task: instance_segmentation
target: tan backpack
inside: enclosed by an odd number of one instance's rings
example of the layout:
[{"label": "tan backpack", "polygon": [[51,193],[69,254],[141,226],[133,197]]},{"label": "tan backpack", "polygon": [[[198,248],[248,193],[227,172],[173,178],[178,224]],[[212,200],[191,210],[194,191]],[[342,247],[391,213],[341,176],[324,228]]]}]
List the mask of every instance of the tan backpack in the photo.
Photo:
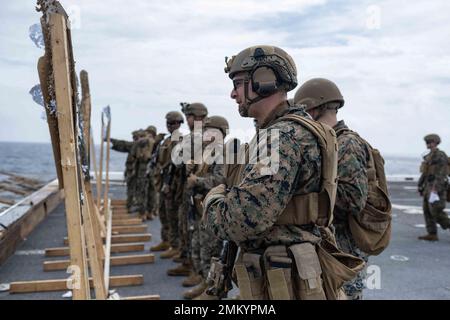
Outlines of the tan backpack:
[{"label": "tan backpack", "polygon": [[369,188],[368,199],[364,208],[357,217],[349,214],[349,226],[355,241],[359,248],[370,255],[378,255],[388,246],[391,234],[392,208],[388,193],[387,185],[384,167],[385,162],[379,151],[375,149],[355,132],[348,129],[344,129],[337,132],[338,137],[342,133],[352,135],[362,143],[368,145],[370,152],[370,157],[367,170]]}]

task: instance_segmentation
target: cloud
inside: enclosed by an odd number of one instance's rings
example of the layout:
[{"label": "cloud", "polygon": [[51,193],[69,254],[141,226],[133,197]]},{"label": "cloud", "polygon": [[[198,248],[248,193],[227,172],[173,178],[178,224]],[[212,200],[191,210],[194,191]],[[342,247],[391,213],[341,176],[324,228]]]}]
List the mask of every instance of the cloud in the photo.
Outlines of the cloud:
[{"label": "cloud", "polygon": [[[447,17],[450,7],[449,1],[355,1],[296,0],[239,1],[235,0],[135,1],[131,4],[120,1],[67,0],[61,2],[74,16],[73,39],[77,70],[85,69],[89,72],[93,105],[93,128],[99,133],[100,109],[108,104],[112,105],[113,135],[122,138],[128,138],[132,130],[154,124],[161,130],[165,130],[164,117],[166,112],[179,108],[179,101],[202,101],[210,108],[210,114],[223,114],[229,119],[232,131],[239,133],[253,127],[251,119],[240,118],[234,103],[229,97],[231,83],[223,71],[225,56],[230,56],[249,46],[257,44],[273,44],[284,48],[293,56],[298,66],[300,83],[312,77],[328,77],[339,85],[347,103],[340,114],[349,124],[385,153],[417,154],[423,151],[422,136],[433,130],[443,136],[443,147],[450,150],[450,129],[448,125],[450,93],[447,86],[450,82],[450,43],[444,39],[450,39],[450,25]],[[2,120],[0,140],[49,141],[48,133],[43,122],[30,116],[23,118],[24,110],[34,110],[31,115],[39,113],[28,95],[29,89],[37,83],[36,60],[43,53],[33,45],[27,34],[29,26],[38,22],[40,16],[29,3],[17,1],[3,3],[0,15],[0,71],[8,76],[0,78],[0,116]],[[7,109],[13,102],[17,107],[12,110]],[[21,127],[21,132],[10,136]]]}]

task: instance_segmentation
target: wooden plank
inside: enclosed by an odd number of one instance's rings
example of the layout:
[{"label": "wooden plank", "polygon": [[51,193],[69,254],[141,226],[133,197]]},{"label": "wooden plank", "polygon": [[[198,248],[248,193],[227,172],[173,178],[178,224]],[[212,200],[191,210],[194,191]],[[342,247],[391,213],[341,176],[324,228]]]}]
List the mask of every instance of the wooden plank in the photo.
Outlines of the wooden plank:
[{"label": "wooden plank", "polygon": [[144,224],[142,225],[122,226],[113,226],[112,228],[112,232],[114,233],[121,234],[140,233],[142,233],[141,234],[146,232],[148,230],[148,226]]},{"label": "wooden plank", "polygon": [[114,214],[113,212],[113,220],[119,220],[136,219],[141,219],[141,220],[143,219],[138,217],[140,216],[137,214]]},{"label": "wooden plank", "polygon": [[[57,176],[59,185],[59,189],[63,189],[63,180],[62,169],[60,165],[61,161],[60,145],[59,138],[59,131],[57,119],[56,114],[52,114],[50,108],[45,108],[47,120],[52,146],[53,154]],[[41,89],[46,106],[50,106],[51,99],[49,95],[49,87],[48,89],[49,80],[48,78],[50,70],[49,64],[50,62],[47,53],[43,57],[39,58],[38,63],[38,72],[40,81]],[[44,35],[47,33],[47,28],[46,23],[44,18],[42,16],[41,20],[41,24]],[[50,49],[46,47],[46,53]]]},{"label": "wooden plank", "polygon": [[144,296],[139,296],[121,297],[120,301],[121,300],[160,300],[160,295],[142,295]]},{"label": "wooden plank", "polygon": [[[111,236],[111,243],[114,244],[123,243],[127,243],[144,242],[151,241],[152,235],[149,233],[146,233],[142,234],[133,234],[115,235]],[[64,239],[64,244],[68,246],[68,239],[66,236]]]},{"label": "wooden plank", "polygon": [[107,222],[106,231],[107,229],[106,238],[106,245],[104,261],[105,261],[104,266],[104,270],[105,284],[108,291],[109,291],[109,284],[110,262],[111,247],[112,241],[112,215],[110,211],[110,199],[108,199],[105,208],[109,211],[105,212],[105,217],[107,218]]},{"label": "wooden plank", "polygon": [[[121,243],[117,244],[112,244],[111,247],[111,253],[120,253],[133,252],[144,251],[145,249],[145,244],[143,243]],[[45,251],[45,256],[48,257],[59,257],[68,256],[69,254],[69,248],[67,247],[61,247],[57,248],[47,248]]]},{"label": "wooden plank", "polygon": [[108,201],[109,185],[109,175],[110,153],[110,147],[111,143],[110,139],[111,131],[111,119],[109,118],[106,131],[106,160],[105,167],[106,165],[105,179],[104,198],[103,203],[104,209],[103,214],[105,215],[105,219],[108,220],[108,215],[113,214],[110,210],[110,202]]},{"label": "wooden plank", "polygon": [[65,197],[67,226],[70,246],[71,265],[78,269],[74,277],[76,284],[73,289],[73,300],[82,300],[89,299],[90,295],[84,242],[81,223],[81,209],[79,200],[78,171],[77,165],[76,142],[73,119],[72,93],[69,58],[67,33],[67,29],[65,17],[59,14],[50,14],[49,21],[51,36],[52,60],[59,132],[61,156],[61,163],[63,174]]},{"label": "wooden plank", "polygon": [[[142,255],[131,255],[110,257],[110,265],[113,266],[132,265],[147,264],[152,263],[156,260],[153,254],[144,254]],[[52,271],[57,271],[66,270],[70,264],[70,260],[57,260],[53,261],[45,261],[43,264],[43,269],[45,272]]]},{"label": "wooden plank", "polygon": [[133,218],[131,219],[121,219],[113,220],[112,222],[112,226],[118,226],[135,225],[141,225],[143,222],[144,221],[140,218]]},{"label": "wooden plank", "polygon": [[[10,208],[2,213],[2,223],[8,227],[8,230],[3,230],[3,234],[0,243],[0,266],[9,257],[29,234],[60,204],[63,195],[58,189],[58,185],[56,179],[28,197],[19,202],[13,207]],[[33,203],[34,205],[23,211],[22,204],[26,203]],[[8,213],[16,219],[10,219],[9,223],[6,222]],[[17,215],[16,209],[20,211],[21,215]]]},{"label": "wooden plank", "polygon": [[[63,291],[68,290],[67,285],[67,279],[55,279],[53,280],[23,281],[10,283],[10,288],[9,292],[12,294],[22,293],[43,292],[59,291]],[[116,287],[137,286],[143,284],[143,275],[126,275],[122,276],[110,276],[110,287]],[[93,283],[92,279],[89,279],[89,283],[91,287],[93,287]]]},{"label": "wooden plank", "polygon": [[[100,258],[100,251],[103,251],[103,246],[101,238],[97,239],[95,234],[99,234],[100,230],[94,230],[93,213],[90,212],[89,204],[89,200],[86,194],[86,191],[84,187],[86,183],[90,184],[87,180],[82,183],[82,191],[85,198],[82,204],[83,226],[86,239],[86,245],[89,258],[88,262],[94,285],[95,298],[98,300],[106,300],[108,294],[105,287],[104,280],[102,258]],[[67,267],[62,270],[67,269]]]},{"label": "wooden plank", "polygon": [[126,199],[111,199],[111,202],[112,206],[117,205],[126,205],[127,201]]}]

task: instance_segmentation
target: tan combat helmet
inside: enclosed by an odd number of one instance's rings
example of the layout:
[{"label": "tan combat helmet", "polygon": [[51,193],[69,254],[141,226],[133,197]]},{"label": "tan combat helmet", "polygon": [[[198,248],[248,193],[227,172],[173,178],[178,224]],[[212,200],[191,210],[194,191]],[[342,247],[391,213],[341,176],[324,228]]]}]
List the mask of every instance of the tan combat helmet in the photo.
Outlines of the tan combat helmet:
[{"label": "tan combat helmet", "polygon": [[205,120],[204,125],[205,128],[215,128],[221,130],[221,131],[224,136],[225,137],[229,128],[229,124],[227,120],[223,117],[221,116],[210,116]]},{"label": "tan combat helmet", "polygon": [[178,122],[183,123],[184,121],[183,117],[181,113],[177,111],[171,111],[166,114],[166,120],[169,121],[174,121]]},{"label": "tan combat helmet", "polygon": [[158,135],[157,134],[157,128],[155,126],[151,125],[145,129],[146,132],[152,134],[154,136]]},{"label": "tan combat helmet", "polygon": [[197,102],[195,103],[179,103],[182,107],[182,112],[187,116],[191,115],[201,117],[206,117],[208,113],[208,111],[205,105],[201,103]]},{"label": "tan combat helmet", "polygon": [[327,103],[334,102],[339,103],[338,109],[344,105],[344,99],[340,91],[335,83],[329,80],[322,78],[316,78],[308,81],[303,84],[297,91],[294,98],[295,105],[304,105],[307,111],[314,109],[318,107]]},{"label": "tan combat helmet", "polygon": [[[244,81],[245,107],[239,110],[242,117],[248,117],[248,109],[250,105],[259,101],[281,90],[288,92],[294,89],[297,85],[297,70],[294,62],[291,56],[282,49],[274,46],[262,45],[258,45],[245,49],[231,59],[225,58],[226,64],[225,71],[232,80],[237,73],[245,73]],[[248,93],[248,84],[251,79],[252,89],[259,97],[250,100]]]},{"label": "tan combat helmet", "polygon": [[440,139],[439,135],[435,134],[429,134],[425,136],[424,139],[426,143],[433,142],[435,142],[437,145],[441,143],[441,139]]}]

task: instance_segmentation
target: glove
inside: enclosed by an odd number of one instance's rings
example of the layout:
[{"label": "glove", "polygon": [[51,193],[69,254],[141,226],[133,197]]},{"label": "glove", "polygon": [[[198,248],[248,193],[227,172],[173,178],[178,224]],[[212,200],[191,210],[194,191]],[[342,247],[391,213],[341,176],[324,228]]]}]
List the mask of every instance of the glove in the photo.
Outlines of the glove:
[{"label": "glove", "polygon": [[196,184],[197,180],[197,176],[193,174],[191,174],[187,179],[187,187],[189,188],[193,188]]},{"label": "glove", "polygon": [[207,217],[206,213],[208,209],[216,200],[225,198],[226,192],[226,186],[225,184],[221,184],[211,189],[205,197],[203,201],[203,214],[202,221],[206,222],[207,221]]}]

